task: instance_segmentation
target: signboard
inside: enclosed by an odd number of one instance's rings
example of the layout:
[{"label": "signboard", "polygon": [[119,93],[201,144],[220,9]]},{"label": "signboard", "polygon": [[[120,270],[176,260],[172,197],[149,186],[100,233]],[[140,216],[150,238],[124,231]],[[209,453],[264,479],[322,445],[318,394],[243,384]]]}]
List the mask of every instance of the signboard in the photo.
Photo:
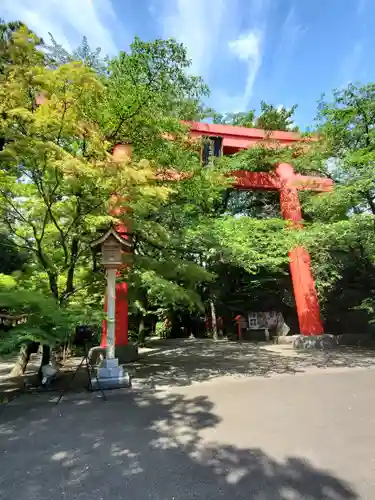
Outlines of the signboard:
[{"label": "signboard", "polygon": [[285,322],[283,316],[280,312],[274,311],[268,311],[266,312],[252,312],[247,314],[247,316],[237,316],[236,320],[241,331],[242,330],[263,330],[267,331],[270,329],[275,329],[277,336],[282,335],[286,335],[290,332],[290,328]]}]

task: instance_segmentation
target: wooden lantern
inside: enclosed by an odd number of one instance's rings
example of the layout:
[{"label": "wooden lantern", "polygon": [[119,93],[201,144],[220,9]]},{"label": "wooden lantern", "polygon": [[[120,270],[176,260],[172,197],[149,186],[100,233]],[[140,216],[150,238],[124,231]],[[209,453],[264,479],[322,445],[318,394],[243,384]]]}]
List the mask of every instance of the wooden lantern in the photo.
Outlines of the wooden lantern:
[{"label": "wooden lantern", "polygon": [[110,228],[105,234],[91,243],[91,247],[99,247],[100,245],[102,256],[102,263],[105,268],[111,269],[116,269],[120,268],[122,264],[122,260],[121,255],[123,250],[127,249],[128,251],[131,247],[131,242],[121,236],[114,228]]}]

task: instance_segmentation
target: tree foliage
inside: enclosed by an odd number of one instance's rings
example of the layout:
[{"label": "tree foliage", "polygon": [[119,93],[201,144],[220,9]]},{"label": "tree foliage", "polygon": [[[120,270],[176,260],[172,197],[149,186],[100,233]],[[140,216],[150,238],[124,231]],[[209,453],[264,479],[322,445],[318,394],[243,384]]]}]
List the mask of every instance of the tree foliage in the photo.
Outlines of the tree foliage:
[{"label": "tree foliage", "polygon": [[260,112],[258,116],[256,114],[256,110],[252,109],[246,112],[228,113],[223,115],[216,113],[213,114],[213,119],[214,123],[251,128],[257,128],[265,130],[298,131],[298,127],[293,123],[293,116],[298,105],[293,105],[290,109],[282,106],[278,107],[261,100],[260,107]]},{"label": "tree foliage", "polygon": [[[111,223],[125,223],[134,239],[135,249],[132,271],[125,271],[124,279],[130,279],[131,289],[146,290],[154,305],[182,303],[191,307],[201,302],[194,289],[196,281],[208,275],[194,261],[188,260],[186,249],[176,254],[175,245],[180,244],[187,227],[196,223],[200,204],[210,213],[210,206],[221,188],[221,174],[214,171],[203,171],[196,151],[187,145],[181,119],[199,113],[199,97],[206,89],[199,79],[184,75],[189,64],[184,47],[172,41],[146,43],[136,39],[129,52],[109,61],[105,78],[83,58],[64,61],[61,54],[55,57],[55,65],[39,48],[42,41],[24,27],[13,33],[8,48],[10,62],[0,83],[1,105],[0,133],[5,139],[1,153],[0,190],[0,218],[16,245],[33,256],[29,269],[19,275],[23,288],[49,294],[63,308],[72,308],[78,299],[88,301],[87,290],[99,289],[103,298],[103,275],[93,259],[90,244],[99,229]],[[111,155],[112,146],[125,139],[131,139],[134,146],[134,160],[115,161]],[[188,178],[180,185],[163,180],[159,173],[172,170],[188,173]],[[173,132],[175,141],[168,139]],[[129,213],[133,222],[129,227]],[[170,270],[173,261],[174,274]]]},{"label": "tree foliage", "polygon": [[[306,243],[311,250],[321,298],[328,322],[336,321],[336,328],[352,328],[356,322],[361,329],[365,329],[366,317],[358,312],[362,307],[371,312],[374,295],[374,227],[375,217],[374,190],[375,158],[374,125],[375,121],[374,92],[375,87],[372,83],[364,86],[350,84],[346,89],[334,91],[332,101],[322,100],[319,107],[317,135],[319,139],[300,161],[305,161],[305,169],[331,177],[335,182],[334,192],[316,196],[305,194],[303,205],[305,216],[310,221],[309,230],[306,234]],[[348,317],[356,319],[348,323]],[[341,300],[336,300],[340,294]]]}]

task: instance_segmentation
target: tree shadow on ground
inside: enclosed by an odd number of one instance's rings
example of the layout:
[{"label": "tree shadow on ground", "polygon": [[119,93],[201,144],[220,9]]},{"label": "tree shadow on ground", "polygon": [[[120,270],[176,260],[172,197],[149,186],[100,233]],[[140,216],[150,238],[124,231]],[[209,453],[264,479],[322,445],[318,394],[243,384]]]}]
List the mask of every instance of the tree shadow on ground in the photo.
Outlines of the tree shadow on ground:
[{"label": "tree shadow on ground", "polygon": [[138,394],[113,392],[106,403],[94,397],[69,401],[56,405],[25,398],[7,408],[3,413],[0,428],[0,441],[2,472],[0,479],[0,497],[22,500],[73,499],[101,499],[164,500],[215,499],[296,500],[355,500],[360,496],[344,481],[298,457],[289,457],[282,461],[277,460],[258,448],[242,448],[205,441],[203,434],[207,428],[215,428],[221,420],[214,412],[213,403],[205,396],[191,398],[178,394],[150,392],[145,390]]},{"label": "tree shadow on ground", "polygon": [[254,376],[268,377],[277,374],[293,374],[305,372],[309,368],[359,367],[366,368],[375,367],[374,351],[357,348],[346,348],[342,347],[329,351],[308,350],[297,352],[291,349],[289,355],[281,354],[267,350],[263,344],[231,342],[222,341],[216,342],[205,339],[195,339],[193,340],[180,340],[158,341],[149,343],[151,349],[143,353],[139,362],[133,364],[132,371],[134,377],[150,387],[161,387],[165,385],[180,386],[228,375],[239,378]]},{"label": "tree shadow on ground", "polygon": [[[169,386],[186,386],[193,383],[206,381],[225,376],[240,378],[257,376],[270,377],[274,375],[303,373],[312,368],[324,369],[329,368],[368,368],[375,367],[374,350],[352,347],[340,347],[334,350],[324,351],[312,350],[296,351],[292,349],[281,354],[267,349],[267,346],[261,343],[220,341],[216,342],[209,339],[170,339],[152,341],[148,343],[149,348],[142,352],[139,361],[126,366],[136,383],[151,389]],[[37,364],[29,367],[24,377],[16,379],[4,378],[0,379],[0,399],[13,397],[23,391],[23,380],[37,382]],[[72,358],[61,370],[58,381],[53,384],[52,390],[62,390],[68,383],[81,358]],[[75,378],[72,389],[82,390],[88,383],[87,373],[83,368]]]}]

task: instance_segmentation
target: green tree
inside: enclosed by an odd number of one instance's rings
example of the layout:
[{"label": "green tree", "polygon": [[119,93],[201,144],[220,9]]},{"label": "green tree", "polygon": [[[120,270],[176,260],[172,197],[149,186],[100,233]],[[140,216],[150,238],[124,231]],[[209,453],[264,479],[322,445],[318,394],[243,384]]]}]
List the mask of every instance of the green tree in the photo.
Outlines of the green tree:
[{"label": "green tree", "polygon": [[[375,85],[370,84],[362,86],[350,84],[346,89],[334,91],[332,101],[322,100],[319,107],[317,135],[319,138],[300,161],[309,171],[331,177],[335,182],[334,192],[316,196],[305,194],[303,204],[305,219],[315,221],[309,224],[309,231],[305,233],[311,250],[320,293],[326,316],[333,330],[350,328],[358,330],[354,325],[360,325],[361,331],[365,329],[368,318],[363,311],[361,316],[357,309],[364,307],[369,313],[373,309],[375,268],[374,228],[375,202],[374,177],[375,142],[374,137],[375,109],[374,103]],[[334,317],[336,324],[332,325]]]},{"label": "green tree", "polygon": [[[109,154],[111,144],[106,140],[105,131],[98,126],[96,110],[100,108],[108,90],[91,69],[81,63],[70,63],[51,69],[45,65],[43,53],[38,50],[39,39],[23,27],[12,35],[9,53],[11,63],[6,69],[6,78],[0,82],[1,108],[0,130],[6,141],[1,154],[0,195],[1,222],[8,230],[17,246],[33,255],[34,265],[32,272],[33,280],[26,279],[27,284],[49,292],[61,306],[65,306],[75,292],[92,282],[90,243],[99,227],[114,220],[109,214],[111,200],[118,191],[129,199],[136,199],[138,205],[146,209],[148,203],[154,208],[157,199],[163,200],[169,195],[169,187],[155,185],[155,166],[148,162],[116,164]],[[37,106],[37,95],[44,95],[44,103]]]},{"label": "green tree", "polygon": [[[26,27],[23,23],[19,21],[14,21],[7,23],[2,19],[0,17],[0,75],[4,74],[12,61],[11,52],[11,48],[14,40],[13,38],[13,34],[20,29]],[[27,30],[31,34],[31,30]]]},{"label": "green tree", "polygon": [[[108,77],[104,78],[86,64],[76,61],[52,66],[38,47],[40,40],[22,28],[13,34],[10,50],[11,63],[6,67],[6,78],[0,82],[1,110],[0,130],[6,139],[1,156],[0,194],[1,198],[1,221],[12,234],[15,244],[33,255],[32,264],[19,278],[24,289],[36,289],[52,297],[63,308],[72,308],[79,298],[89,300],[84,290],[100,289],[103,278],[92,261],[90,242],[99,228],[120,221],[130,228],[137,248],[132,272],[124,272],[124,279],[140,283],[138,293],[146,286],[156,308],[167,301],[171,304],[199,302],[199,296],[194,294],[193,273],[199,274],[199,266],[186,260],[186,250],[177,259],[174,246],[181,240],[185,225],[193,223],[199,213],[198,204],[209,206],[221,184],[220,174],[202,169],[197,151],[186,141],[186,130],[180,119],[200,112],[199,97],[206,89],[199,79],[186,76],[185,70],[189,64],[184,47],[172,41],[145,43],[136,39],[129,54],[123,53],[108,64]],[[134,161],[114,161],[109,153],[116,143],[125,139],[132,139],[134,147]],[[172,171],[186,175],[183,183],[169,182],[164,178]],[[164,271],[161,262],[156,265],[161,249],[164,256]],[[116,207],[117,216],[108,213]],[[163,220],[157,215],[162,211],[164,216]],[[169,272],[172,264],[176,273]],[[129,227],[129,213],[133,222]],[[81,306],[83,317],[87,312]]]},{"label": "green tree", "polygon": [[266,130],[296,131],[298,131],[298,127],[295,126],[293,122],[293,116],[296,109],[298,105],[294,105],[290,108],[280,107],[276,107],[261,100],[261,113],[257,118],[254,125],[258,128]]},{"label": "green tree", "polygon": [[294,105],[290,108],[278,107],[261,100],[260,113],[257,117],[256,111],[252,109],[246,112],[228,113],[225,114],[213,113],[213,123],[220,124],[253,128],[258,128],[266,130],[298,131],[298,127],[294,125],[293,118],[297,105]]},{"label": "green tree", "polygon": [[34,290],[25,290],[18,287],[16,282],[7,276],[0,275],[0,310],[5,310],[9,316],[17,319],[17,324],[1,330],[0,354],[12,353],[19,349],[20,351],[18,359],[12,371],[12,376],[19,376],[24,372],[35,341],[40,342],[46,347],[43,352],[44,362],[48,362],[51,347],[64,343],[68,339],[70,332],[75,325],[75,318],[71,311],[59,307],[54,299]]},{"label": "green tree", "polygon": [[213,122],[217,124],[221,124],[251,128],[255,126],[255,110],[251,110],[247,112],[227,113],[223,115],[215,113],[213,117]]},{"label": "green tree", "polygon": [[89,45],[86,36],[83,37],[80,45],[71,53],[65,49],[62,45],[57,42],[51,33],[49,33],[51,44],[45,46],[46,56],[46,64],[52,68],[56,68],[61,65],[73,62],[81,62],[86,66],[94,70],[99,75],[106,75],[108,57],[101,57],[101,48],[92,49]]},{"label": "green tree", "polygon": [[1,256],[0,265],[0,274],[10,274],[17,270],[21,270],[27,262],[30,256],[27,252],[23,249],[18,248],[9,235],[5,231],[0,233],[0,252]]}]

